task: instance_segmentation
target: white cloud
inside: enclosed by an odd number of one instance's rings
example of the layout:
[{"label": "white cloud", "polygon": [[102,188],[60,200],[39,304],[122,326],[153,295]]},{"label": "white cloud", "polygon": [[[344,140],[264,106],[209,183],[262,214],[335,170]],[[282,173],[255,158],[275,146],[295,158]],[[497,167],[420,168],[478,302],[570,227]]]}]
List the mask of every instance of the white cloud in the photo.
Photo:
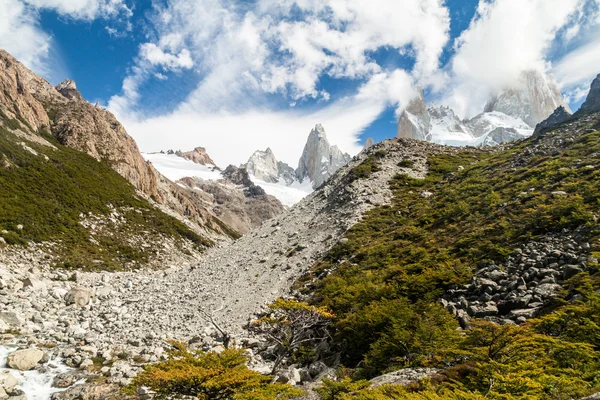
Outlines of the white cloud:
[{"label": "white cloud", "polygon": [[467,30],[455,42],[456,53],[450,64],[449,77],[452,83],[451,93],[445,92],[446,97],[442,102],[451,105],[462,117],[469,117],[483,110],[483,105],[491,93],[516,82],[521,72],[528,69],[537,69],[543,71],[548,70],[548,53],[552,48],[558,32],[563,28],[573,26],[576,12],[584,6],[586,0],[505,0],[487,1],[481,0],[475,17]]},{"label": "white cloud", "polygon": [[[49,59],[50,50],[52,46],[52,36],[41,28],[39,21],[39,11],[44,10],[53,10],[61,16],[69,18],[89,20],[97,18],[106,18],[122,17],[126,19],[132,16],[132,13],[123,0],[0,0],[0,47],[8,51],[21,62],[39,74],[46,76],[55,76],[58,72],[51,69],[61,65],[62,59]],[[106,28],[110,34],[112,28]]]},{"label": "white cloud", "polygon": [[47,72],[42,61],[47,57],[50,45],[51,37],[42,30],[39,26],[37,13],[18,0],[4,0],[0,2],[0,47],[8,51],[15,57],[29,67],[39,72]]},{"label": "white cloud", "polygon": [[554,66],[553,71],[560,85],[567,88],[582,84],[584,82],[588,84],[600,71],[600,29],[598,29],[595,36],[592,40],[567,54]]},{"label": "white cloud", "polygon": [[208,152],[218,165],[223,166],[245,162],[255,150],[271,147],[278,159],[296,167],[310,130],[318,123],[322,123],[326,130],[329,141],[339,146],[344,151],[355,155],[361,148],[357,143],[357,135],[375,119],[385,107],[383,103],[370,100],[346,99],[333,103],[322,109],[307,113],[301,113],[293,111],[275,111],[267,109],[258,109],[233,113],[225,111],[217,113],[200,113],[189,110],[180,110],[168,115],[137,120],[135,116],[119,115],[119,119],[124,123],[128,131],[136,140],[142,150],[147,152],[168,149],[189,149],[200,145],[207,148]]},{"label": "white cloud", "polygon": [[50,9],[55,11],[62,15],[78,19],[93,19],[99,17],[110,17],[124,12],[127,16],[131,16],[132,13],[123,0],[22,0],[26,3],[38,9]]},{"label": "white cloud", "polygon": [[152,66],[161,66],[167,69],[178,69],[182,68],[187,69],[191,68],[194,64],[191,58],[190,53],[187,49],[181,50],[177,55],[173,54],[167,53],[153,43],[146,43],[140,46],[140,56],[149,62]]},{"label": "white cloud", "polygon": [[[151,19],[156,36],[141,47],[137,62],[123,86],[123,92],[109,100],[108,107],[126,121],[127,128],[144,149],[169,148],[174,141],[182,148],[202,145],[210,148],[212,143],[236,143],[236,148],[216,149],[211,152],[226,163],[240,163],[256,148],[272,147],[282,159],[295,163],[310,129],[317,123],[323,123],[328,130],[331,142],[350,152],[357,152],[357,135],[389,105],[398,107],[412,95],[412,83],[431,80],[438,68],[439,57],[448,40],[449,22],[448,11],[441,0],[407,0],[395,2],[384,0],[262,0],[250,5],[228,0],[172,0],[163,6],[157,6]],[[200,80],[186,99],[169,115],[154,117],[135,112],[141,86],[162,67],[181,66],[181,52],[188,49],[191,58],[185,65],[193,66]],[[412,71],[386,71],[372,57],[372,52],[382,48],[414,58],[415,66]],[[336,79],[354,80],[359,89],[342,100],[336,99],[320,85],[324,75]],[[286,110],[270,107],[269,95],[276,95],[291,107]],[[317,99],[322,111],[306,110],[306,99]]]}]

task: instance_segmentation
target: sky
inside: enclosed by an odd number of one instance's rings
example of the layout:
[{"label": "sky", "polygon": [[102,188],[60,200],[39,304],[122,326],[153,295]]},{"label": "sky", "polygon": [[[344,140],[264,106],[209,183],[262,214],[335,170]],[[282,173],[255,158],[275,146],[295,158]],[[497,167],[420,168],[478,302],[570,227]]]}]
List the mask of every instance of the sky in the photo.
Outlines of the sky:
[{"label": "sky", "polygon": [[600,0],[4,0],[0,0],[0,46],[54,85],[66,78],[74,79],[84,98],[113,111],[144,152],[203,146],[219,165],[244,163],[254,150],[271,147],[278,159],[296,166],[309,132],[318,122],[325,127],[329,141],[352,155],[357,153],[368,136],[378,141],[395,136],[398,115],[421,87],[428,102],[451,106],[461,118],[469,118],[481,112],[489,95],[518,81],[520,72],[533,69],[553,75],[570,107],[575,111],[584,99],[593,78],[600,72]]}]

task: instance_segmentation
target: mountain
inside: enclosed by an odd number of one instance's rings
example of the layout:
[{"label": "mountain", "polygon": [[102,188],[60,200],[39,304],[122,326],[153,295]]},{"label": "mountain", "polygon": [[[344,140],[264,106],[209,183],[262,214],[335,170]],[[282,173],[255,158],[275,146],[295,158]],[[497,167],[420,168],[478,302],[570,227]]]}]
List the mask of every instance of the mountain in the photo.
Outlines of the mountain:
[{"label": "mountain", "polygon": [[172,151],[142,154],[162,174],[183,189],[187,189],[193,193],[196,203],[200,205],[218,218],[223,227],[236,231],[232,234],[235,238],[258,227],[265,221],[279,214],[285,210],[281,202],[253,183],[246,170],[231,165],[223,170],[216,166],[210,157],[202,147],[198,147],[190,152]]},{"label": "mountain", "polygon": [[[266,151],[257,150],[249,159],[245,167],[248,173],[261,180],[266,182],[275,183],[279,181],[280,168],[275,156],[270,148],[267,148]],[[285,165],[286,164],[282,164],[283,169]]]},{"label": "mountain", "polygon": [[351,158],[350,155],[341,152],[337,146],[331,146],[327,139],[325,131],[322,125],[317,124],[313,130],[309,134],[308,139],[303,151],[296,170],[296,176],[301,183],[308,179],[311,183],[313,188],[317,188],[321,185],[340,168],[347,164]]},{"label": "mountain", "polygon": [[375,144],[373,138],[369,137],[365,140],[365,143],[363,147],[363,149],[367,149]]},{"label": "mountain", "polygon": [[553,76],[544,74],[536,70],[523,71],[517,83],[510,87],[505,88],[491,98],[485,106],[484,112],[501,112],[505,114],[522,120],[532,128],[545,119],[557,108],[561,106],[565,108],[566,111],[571,112],[563,97]]},{"label": "mountain", "polygon": [[[213,244],[213,240],[231,240],[218,225],[212,230],[205,223],[217,219],[202,207],[188,207],[188,219],[159,203],[170,198],[163,188],[168,185],[152,167],[144,161],[135,144],[111,113],[83,101],[73,81],[66,81],[55,88],[29,70],[4,51],[0,50],[0,157],[3,166],[0,170],[2,207],[0,211],[1,243],[25,246],[44,260],[45,265],[62,266],[73,270],[90,269],[128,269],[167,263],[188,264],[194,262],[202,251]],[[185,205],[186,198],[182,197],[177,205]],[[193,219],[195,209],[197,218]]]},{"label": "mountain", "polygon": [[[215,162],[213,161],[207,153],[205,147],[197,147],[191,151],[183,152],[179,150],[173,153],[176,155],[183,158],[191,161],[197,164],[207,166],[216,166]],[[169,151],[166,153],[169,154]]]},{"label": "mountain", "polygon": [[560,106],[545,120],[537,124],[533,134],[537,134],[544,130],[550,129],[555,127],[561,124],[571,118],[572,114],[565,109],[564,107]]},{"label": "mountain", "polygon": [[401,114],[398,123],[398,132],[397,137],[431,141],[444,144],[459,145],[492,146],[524,138],[533,134],[534,127],[549,116],[560,106],[568,113],[571,113],[560,92],[553,76],[544,74],[538,71],[525,71],[521,75],[517,83],[511,87],[507,87],[492,96],[481,113],[469,120],[460,120],[453,110],[446,106],[431,105],[427,108],[420,87],[417,95]]},{"label": "mountain", "polygon": [[409,103],[407,107],[402,112],[399,118],[396,138],[405,138],[430,141],[431,139],[431,129],[432,127],[430,118],[424,98],[423,92],[421,88],[416,88],[418,94]]}]

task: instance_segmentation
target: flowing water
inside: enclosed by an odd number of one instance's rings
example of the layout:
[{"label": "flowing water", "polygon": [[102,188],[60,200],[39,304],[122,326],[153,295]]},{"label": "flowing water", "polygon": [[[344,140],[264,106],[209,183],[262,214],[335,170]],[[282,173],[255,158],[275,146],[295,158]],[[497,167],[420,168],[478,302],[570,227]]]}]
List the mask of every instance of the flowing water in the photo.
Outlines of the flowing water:
[{"label": "flowing water", "polygon": [[69,372],[70,368],[61,363],[59,359],[51,360],[46,364],[47,372],[41,373],[35,370],[22,372],[17,370],[7,368],[7,356],[18,348],[15,347],[0,345],[0,372],[8,371],[16,378],[19,383],[18,388],[22,390],[28,400],[50,400],[53,393],[64,391],[65,389],[52,388],[52,383],[55,376],[62,373]]}]

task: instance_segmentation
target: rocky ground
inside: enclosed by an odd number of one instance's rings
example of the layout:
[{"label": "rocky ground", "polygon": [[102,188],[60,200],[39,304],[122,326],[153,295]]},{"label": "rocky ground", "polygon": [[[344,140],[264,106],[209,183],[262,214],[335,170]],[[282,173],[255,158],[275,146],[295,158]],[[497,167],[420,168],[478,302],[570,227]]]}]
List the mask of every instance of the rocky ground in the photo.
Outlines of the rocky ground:
[{"label": "rocky ground", "polygon": [[[4,343],[12,343],[23,349],[43,348],[44,358],[62,357],[67,365],[77,368],[81,372],[102,374],[110,382],[124,384],[139,371],[144,363],[156,361],[163,358],[168,339],[191,340],[206,349],[219,347],[219,338],[211,324],[199,311],[208,313],[241,343],[256,345],[256,341],[244,339],[243,326],[275,298],[289,294],[291,285],[321,256],[332,247],[366,210],[390,201],[391,194],[387,183],[394,174],[402,172],[421,179],[426,173],[426,153],[455,150],[423,142],[391,140],[371,148],[340,171],[324,186],[287,212],[265,223],[261,227],[231,244],[209,250],[196,265],[188,266],[166,264],[164,270],[109,273],[83,273],[51,269],[49,260],[42,249],[32,247],[27,250],[5,248],[1,257],[0,276],[0,331],[10,332],[2,337]],[[382,168],[367,180],[348,181],[348,171],[360,163],[368,155],[383,150],[387,155],[381,159]],[[410,157],[414,162],[410,169],[398,167],[398,162]],[[255,368],[267,369],[256,362]]]}]

